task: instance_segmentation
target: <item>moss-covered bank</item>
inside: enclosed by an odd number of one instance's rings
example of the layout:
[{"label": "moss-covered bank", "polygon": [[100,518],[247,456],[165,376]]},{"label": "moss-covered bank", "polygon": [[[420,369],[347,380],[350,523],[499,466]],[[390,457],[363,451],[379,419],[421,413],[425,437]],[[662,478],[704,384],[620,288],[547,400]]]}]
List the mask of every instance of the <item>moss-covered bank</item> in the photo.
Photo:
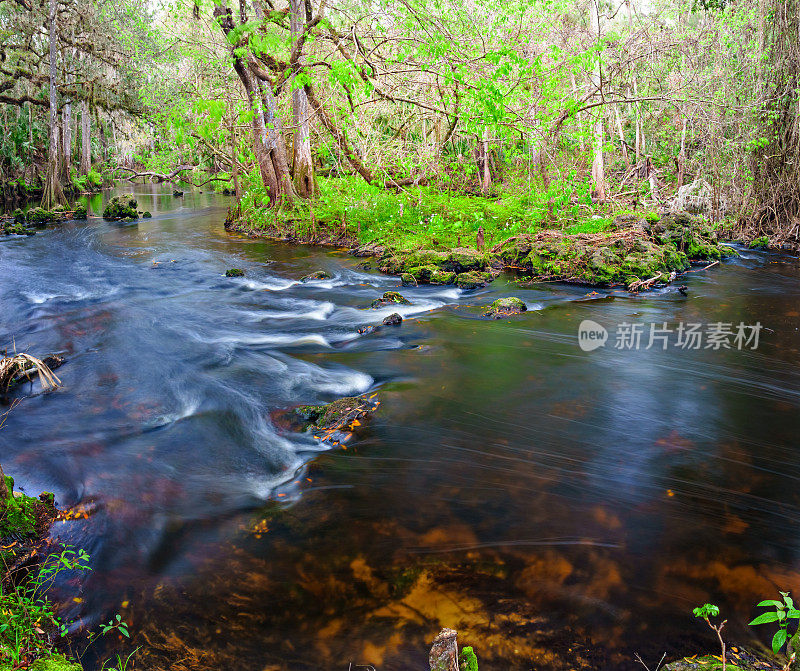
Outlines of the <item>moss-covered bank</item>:
[{"label": "moss-covered bank", "polygon": [[[422,235],[421,230],[431,225],[434,219],[420,221],[418,228],[407,232],[402,226],[382,237],[365,242],[360,226],[354,234],[345,221],[338,227],[294,215],[287,216],[279,225],[276,219],[270,223],[252,221],[237,208],[230,211],[225,229],[253,236],[269,236],[291,242],[324,244],[350,247],[356,256],[377,257],[377,268],[386,273],[399,275],[405,285],[429,284],[454,285],[465,290],[486,285],[503,270],[514,270],[533,280],[553,280],[597,286],[621,285],[643,288],[671,281],[693,263],[709,263],[736,255],[735,250],[722,244],[716,226],[698,217],[685,213],[658,215],[627,214],[577,225],[546,228],[531,226],[517,234],[497,239],[502,230],[497,229],[487,239],[481,226],[474,240],[474,247],[463,244],[461,236],[452,232],[465,230],[460,221],[452,221],[447,235]],[[496,241],[491,247],[485,240]]]},{"label": "moss-covered bank", "polygon": [[0,671],[12,671],[23,668],[33,671],[81,671],[81,665],[54,650],[56,623],[50,604],[36,588],[35,577],[37,566],[44,558],[47,533],[57,514],[52,494],[45,492],[37,499],[14,491],[14,478],[4,475],[0,466],[0,573]]}]

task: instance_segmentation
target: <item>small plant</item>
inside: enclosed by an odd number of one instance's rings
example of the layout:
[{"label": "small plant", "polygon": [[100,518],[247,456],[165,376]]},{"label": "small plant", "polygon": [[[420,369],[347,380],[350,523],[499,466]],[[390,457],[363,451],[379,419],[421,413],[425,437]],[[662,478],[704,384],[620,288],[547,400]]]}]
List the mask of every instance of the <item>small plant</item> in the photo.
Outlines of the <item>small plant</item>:
[{"label": "small plant", "polygon": [[789,635],[788,628],[789,620],[800,620],[800,611],[795,608],[793,601],[788,592],[780,592],[783,600],[765,600],[759,603],[756,607],[767,607],[772,609],[763,613],[750,622],[750,626],[772,623],[777,623],[779,628],[775,633],[772,640],[772,650],[777,655],[788,641],[786,652],[788,659],[785,669],[791,668],[795,661],[796,655],[796,648],[800,631],[796,631],[792,636]]},{"label": "small plant", "polygon": [[478,663],[476,654],[471,646],[465,646],[462,650],[459,656],[459,665],[460,671],[478,671]]},{"label": "small plant", "polygon": [[710,619],[712,617],[717,617],[720,611],[717,605],[707,603],[702,606],[693,609],[694,617],[702,618],[715,633],[717,634],[721,647],[722,671],[726,671],[726,645],[720,633],[728,620],[724,620],[718,624],[713,624]]}]

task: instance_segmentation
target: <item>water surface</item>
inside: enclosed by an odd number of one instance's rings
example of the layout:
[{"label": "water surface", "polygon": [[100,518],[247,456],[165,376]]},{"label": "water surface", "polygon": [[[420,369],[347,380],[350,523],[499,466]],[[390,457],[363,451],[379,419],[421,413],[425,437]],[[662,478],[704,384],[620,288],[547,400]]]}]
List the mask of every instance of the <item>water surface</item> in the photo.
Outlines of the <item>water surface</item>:
[{"label": "water surface", "polygon": [[[634,668],[635,651],[647,660],[698,651],[714,642],[691,616],[691,608],[708,600],[721,605],[733,639],[744,642],[754,603],[798,584],[800,462],[796,455],[800,425],[800,273],[795,259],[745,251],[742,259],[686,275],[687,297],[672,287],[640,297],[549,283],[519,289],[508,276],[475,293],[444,287],[404,288],[403,326],[361,336],[356,329],[379,322],[391,310],[367,310],[372,299],[400,284],[345,253],[228,236],[222,226],[228,199],[205,192],[176,198],[164,187],[139,186],[136,197],[154,218],[124,225],[95,218],[0,242],[0,343],[36,355],[64,352],[63,389],[48,395],[31,394],[10,415],[0,437],[2,464],[31,493],[49,489],[80,518],[58,523],[52,533],[91,552],[94,572],[61,590],[80,589],[64,614],[89,627],[120,612],[131,626],[142,669],[347,669],[350,663],[394,670],[426,668],[428,642],[443,625],[458,629],[462,643],[474,645],[484,669]],[[619,323],[739,322],[764,324],[758,350],[614,349],[613,332]],[[341,448],[279,428],[270,417],[282,408],[377,392],[381,410]],[[481,307],[507,294],[519,296],[532,308],[524,315],[500,321],[480,320]],[[585,353],[577,345],[578,323],[592,319],[613,331],[606,347]],[[319,268],[333,279],[303,283],[298,279]],[[89,668],[114,645],[86,654]],[[244,268],[246,278],[224,278],[230,267]],[[110,194],[93,198],[95,212]]]}]

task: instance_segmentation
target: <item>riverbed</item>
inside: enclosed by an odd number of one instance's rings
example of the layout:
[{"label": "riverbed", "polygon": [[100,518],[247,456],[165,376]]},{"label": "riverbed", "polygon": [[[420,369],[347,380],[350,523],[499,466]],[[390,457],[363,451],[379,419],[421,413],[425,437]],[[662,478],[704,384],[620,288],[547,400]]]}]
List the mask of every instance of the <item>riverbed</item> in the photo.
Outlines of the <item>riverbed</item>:
[{"label": "riverbed", "polygon": [[[56,524],[52,535],[90,552],[94,571],[58,588],[70,599],[63,613],[78,630],[120,614],[130,625],[133,641],[107,641],[85,655],[86,668],[96,668],[102,655],[140,647],[141,669],[348,669],[350,664],[387,670],[424,669],[430,640],[445,625],[478,653],[481,669],[637,668],[634,653],[654,663],[662,656],[704,651],[715,643],[690,611],[707,600],[720,605],[732,639],[746,642],[754,604],[799,585],[800,459],[800,267],[793,257],[741,249],[741,258],[685,274],[678,284],[640,295],[554,283],[519,287],[509,275],[476,292],[436,286],[405,287],[344,252],[228,235],[222,226],[230,198],[206,192],[176,197],[164,186],[136,186],[139,207],[154,216],[131,224],[97,218],[50,227],[35,236],[0,240],[0,344],[39,356],[63,353],[62,390],[42,396],[32,387],[0,431],[0,458],[28,493],[51,490],[73,518]],[[377,394],[379,411],[340,446],[284,429],[272,419],[281,409],[359,394]],[[679,324],[761,325],[759,341],[696,349],[677,345]],[[529,306],[525,314],[495,321],[481,318],[484,306],[503,296],[518,296]],[[586,319],[606,329],[608,341],[591,352],[579,347],[578,326]],[[400,290],[412,304],[369,310],[370,302],[387,290]],[[358,334],[395,310],[405,318],[401,326]],[[640,343],[624,340],[631,324],[642,326]],[[331,279],[300,282],[301,276],[324,269]],[[100,212],[107,193],[92,197],[89,210]],[[243,268],[243,278],[225,278],[225,270]],[[665,340],[649,341],[653,327]]]}]

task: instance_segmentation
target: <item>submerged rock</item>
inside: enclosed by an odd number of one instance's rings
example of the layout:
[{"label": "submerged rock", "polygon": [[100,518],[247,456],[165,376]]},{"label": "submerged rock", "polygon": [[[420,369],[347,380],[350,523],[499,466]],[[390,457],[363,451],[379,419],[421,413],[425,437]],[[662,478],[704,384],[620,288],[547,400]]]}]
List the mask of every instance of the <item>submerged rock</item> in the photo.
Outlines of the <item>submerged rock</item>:
[{"label": "submerged rock", "polygon": [[238,268],[226,269],[225,276],[230,278],[237,277],[243,277],[245,274],[243,270]]},{"label": "submerged rock", "polygon": [[394,291],[386,291],[381,298],[373,300],[371,304],[371,308],[379,308],[391,304],[403,304],[407,305],[411,303],[403,296],[399,293]]},{"label": "submerged rock", "polygon": [[499,319],[506,316],[523,313],[528,310],[524,301],[515,297],[496,299],[483,314],[484,317]]},{"label": "submerged rock", "polygon": [[103,218],[110,221],[127,220],[138,220],[137,201],[132,195],[125,195],[123,196],[114,196],[106,206],[103,212]]},{"label": "submerged rock", "polygon": [[301,278],[300,282],[305,282],[309,281],[318,280],[331,279],[332,276],[327,272],[323,270],[319,270],[311,273]]}]

